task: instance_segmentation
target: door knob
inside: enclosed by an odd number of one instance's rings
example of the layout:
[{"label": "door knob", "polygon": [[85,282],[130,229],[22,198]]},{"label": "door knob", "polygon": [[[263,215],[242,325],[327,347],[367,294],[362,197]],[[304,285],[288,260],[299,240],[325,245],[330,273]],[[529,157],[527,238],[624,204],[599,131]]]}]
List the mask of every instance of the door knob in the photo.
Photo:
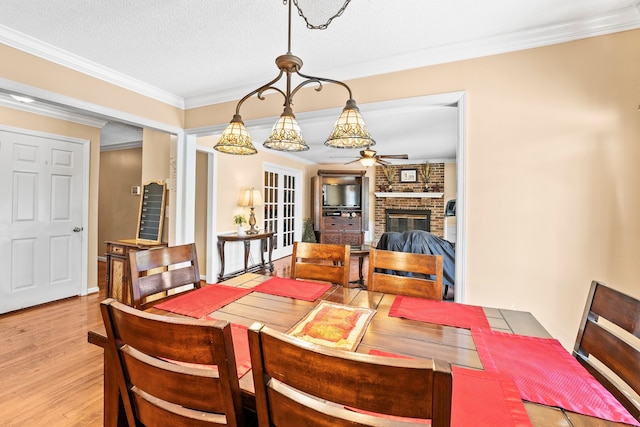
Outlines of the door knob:
[{"label": "door knob", "polygon": [[75,232],[79,232],[83,231],[83,227],[74,227],[72,231]]}]

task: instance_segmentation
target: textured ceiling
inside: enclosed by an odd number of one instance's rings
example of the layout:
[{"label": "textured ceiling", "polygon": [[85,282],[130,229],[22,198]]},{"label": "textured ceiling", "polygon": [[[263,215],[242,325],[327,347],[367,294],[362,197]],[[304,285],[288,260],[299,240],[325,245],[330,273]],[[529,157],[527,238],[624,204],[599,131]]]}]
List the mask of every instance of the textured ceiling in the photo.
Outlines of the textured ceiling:
[{"label": "textured ceiling", "polygon": [[[236,99],[273,78],[278,72],[273,60],[287,49],[287,8],[281,0],[188,1],[136,0],[1,0],[0,5],[0,42],[13,46],[181,107],[189,107]],[[327,30],[309,30],[294,10],[292,30],[292,52],[304,60],[304,73],[343,80],[537,46],[639,27],[638,0],[352,0],[341,17],[334,19]],[[322,23],[343,4],[341,0],[299,0],[299,4],[314,23]],[[429,114],[416,114],[416,126],[425,127],[430,121]],[[321,143],[327,135],[305,134],[310,144]],[[364,116],[372,129],[378,127],[381,135],[387,134],[380,124]],[[379,153],[389,152],[382,145],[385,139],[377,137]],[[430,107],[439,120],[448,113]],[[417,149],[415,142],[404,151]],[[308,152],[308,161],[318,161]],[[402,150],[401,146],[394,145],[394,151]]]}]

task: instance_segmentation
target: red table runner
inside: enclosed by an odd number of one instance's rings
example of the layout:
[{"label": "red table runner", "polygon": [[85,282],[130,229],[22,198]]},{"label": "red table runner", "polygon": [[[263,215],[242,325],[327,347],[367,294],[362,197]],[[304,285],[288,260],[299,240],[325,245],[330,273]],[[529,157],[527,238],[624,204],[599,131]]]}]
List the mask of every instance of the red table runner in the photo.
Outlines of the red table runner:
[{"label": "red table runner", "polygon": [[432,323],[468,329],[475,327],[491,328],[482,307],[443,301],[397,295],[389,311],[389,316],[396,317],[401,317],[409,319]]},{"label": "red table runner", "polygon": [[196,318],[201,318],[253,291],[250,289],[213,284],[204,287],[155,305],[156,308]]},{"label": "red table runner", "polygon": [[510,376],[518,388],[522,399],[612,421],[640,425],[616,399],[555,339],[531,337],[491,331],[472,329],[472,335],[485,370],[491,370]]},{"label": "red table runner", "polygon": [[[531,427],[531,423],[516,386],[509,377],[495,372],[480,371],[452,366],[453,382],[451,427]],[[410,358],[406,356],[370,349],[369,354],[389,357]]]},{"label": "red table runner", "polygon": [[314,301],[326,292],[333,285],[323,283],[302,281],[293,279],[277,277],[274,277],[254,287],[253,290],[259,292],[309,301]]}]

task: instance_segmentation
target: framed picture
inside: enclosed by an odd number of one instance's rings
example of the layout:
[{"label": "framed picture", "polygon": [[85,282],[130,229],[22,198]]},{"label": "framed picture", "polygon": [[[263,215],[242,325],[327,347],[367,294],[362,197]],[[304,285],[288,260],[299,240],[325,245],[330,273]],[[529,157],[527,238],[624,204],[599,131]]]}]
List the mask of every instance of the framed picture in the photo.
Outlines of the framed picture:
[{"label": "framed picture", "polygon": [[404,169],[400,171],[400,182],[417,182],[417,170],[415,169]]}]

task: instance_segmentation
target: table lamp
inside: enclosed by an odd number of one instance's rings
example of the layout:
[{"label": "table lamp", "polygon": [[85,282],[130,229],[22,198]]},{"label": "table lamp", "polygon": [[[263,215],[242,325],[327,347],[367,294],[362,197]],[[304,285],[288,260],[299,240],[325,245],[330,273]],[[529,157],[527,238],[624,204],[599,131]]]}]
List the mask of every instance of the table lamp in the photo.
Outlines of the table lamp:
[{"label": "table lamp", "polygon": [[260,190],[257,190],[252,187],[248,189],[242,190],[238,201],[238,205],[244,207],[250,207],[250,214],[249,221],[250,229],[245,233],[250,234],[257,234],[260,232],[256,226],[256,220],[254,212],[254,208],[263,204],[262,196]]}]

